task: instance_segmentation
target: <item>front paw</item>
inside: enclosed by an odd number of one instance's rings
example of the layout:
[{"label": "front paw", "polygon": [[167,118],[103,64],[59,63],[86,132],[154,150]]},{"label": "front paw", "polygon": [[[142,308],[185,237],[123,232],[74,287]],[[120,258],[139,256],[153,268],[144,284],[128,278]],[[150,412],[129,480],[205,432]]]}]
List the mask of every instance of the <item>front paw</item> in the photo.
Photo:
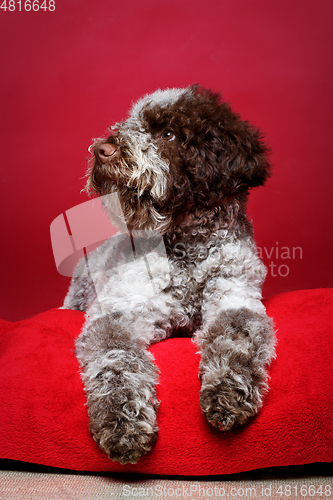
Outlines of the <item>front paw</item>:
[{"label": "front paw", "polygon": [[203,384],[200,394],[200,406],[209,423],[223,431],[229,430],[235,426],[243,425],[252,417],[256,415],[261,405],[261,397],[256,387],[252,387],[249,383],[240,383],[236,385],[233,381],[227,379],[220,382]]},{"label": "front paw", "polygon": [[202,354],[200,365],[200,374],[202,382],[200,397],[201,408],[210,423],[221,430],[228,430],[236,426],[245,424],[249,419],[257,414],[262,404],[263,395],[268,391],[266,367],[274,355],[274,331],[272,321],[266,316],[242,308],[235,310],[226,311],[210,328],[202,332],[198,339]]},{"label": "front paw", "polygon": [[90,425],[90,429],[95,440],[106,454],[113,460],[122,464],[135,463],[151,449],[156,440],[157,433],[156,416],[158,405],[155,389],[158,378],[158,369],[153,362],[152,356],[146,351],[126,337],[126,332],[120,329],[120,332],[112,331],[113,326],[110,317],[105,317],[91,325],[87,331],[81,335],[77,344],[77,355],[83,368],[82,377],[85,387]]},{"label": "front paw", "polygon": [[122,464],[130,463],[134,464],[143,456],[151,450],[157,439],[156,412],[153,405],[141,408],[139,412],[134,410],[129,402],[123,407],[111,412],[107,403],[102,410],[100,407],[94,416],[90,410],[90,429],[93,435],[94,439],[111,460],[119,462]]}]

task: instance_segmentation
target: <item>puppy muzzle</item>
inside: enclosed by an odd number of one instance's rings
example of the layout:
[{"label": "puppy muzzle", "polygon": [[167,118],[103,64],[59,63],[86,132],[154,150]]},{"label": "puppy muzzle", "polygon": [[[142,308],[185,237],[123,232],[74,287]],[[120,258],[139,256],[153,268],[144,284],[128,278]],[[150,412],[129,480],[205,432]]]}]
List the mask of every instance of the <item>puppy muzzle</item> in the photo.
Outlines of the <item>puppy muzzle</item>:
[{"label": "puppy muzzle", "polygon": [[118,148],[113,144],[107,143],[103,143],[95,146],[94,150],[94,154],[97,162],[100,166],[107,163],[118,156]]}]

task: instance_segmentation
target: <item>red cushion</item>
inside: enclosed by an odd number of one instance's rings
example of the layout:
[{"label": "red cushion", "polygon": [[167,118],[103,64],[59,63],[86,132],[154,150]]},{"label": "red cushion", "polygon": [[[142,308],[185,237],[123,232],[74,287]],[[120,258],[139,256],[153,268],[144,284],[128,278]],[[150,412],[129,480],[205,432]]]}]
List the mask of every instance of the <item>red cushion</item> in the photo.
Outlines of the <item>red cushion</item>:
[{"label": "red cushion", "polygon": [[270,367],[270,390],[259,415],[243,428],[223,433],[213,429],[206,421],[199,408],[199,385],[198,371],[199,357],[195,344],[186,338],[169,339],[150,348],[161,371],[158,395],[161,402],[158,415],[159,437],[155,448],[137,464],[123,466],[106,458],[89,435],[87,412],[78,364],[74,354],[74,340],[80,332],[84,319],[81,312],[55,309],[15,324],[0,321],[0,437],[0,458],[17,460],[82,471],[123,471],[156,474],[201,475],[233,473],[266,467],[333,461],[333,428],[332,424],[333,364],[332,336],[333,332],[333,289],[318,289],[280,294],[266,301],[267,312],[274,319],[277,330],[277,357]]}]

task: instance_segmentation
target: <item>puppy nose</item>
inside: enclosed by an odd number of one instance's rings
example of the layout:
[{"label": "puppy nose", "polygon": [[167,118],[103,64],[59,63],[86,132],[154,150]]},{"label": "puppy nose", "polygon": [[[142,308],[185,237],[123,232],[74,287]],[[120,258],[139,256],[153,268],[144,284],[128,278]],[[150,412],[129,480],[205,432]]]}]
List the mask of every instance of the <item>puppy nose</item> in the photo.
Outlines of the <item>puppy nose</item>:
[{"label": "puppy nose", "polygon": [[118,151],[116,146],[112,144],[108,143],[104,143],[97,145],[94,149],[94,153],[97,160],[100,164],[103,164],[107,162],[112,157],[116,155],[117,151]]}]

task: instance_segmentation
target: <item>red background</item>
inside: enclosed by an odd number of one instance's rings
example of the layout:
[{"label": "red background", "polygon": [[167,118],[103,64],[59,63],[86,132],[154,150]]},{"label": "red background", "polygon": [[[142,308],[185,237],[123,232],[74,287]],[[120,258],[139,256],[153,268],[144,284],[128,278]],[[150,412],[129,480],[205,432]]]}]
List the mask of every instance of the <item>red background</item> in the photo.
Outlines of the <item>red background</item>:
[{"label": "red background", "polygon": [[[92,138],[103,134],[109,125],[125,117],[132,101],[155,89],[199,83],[220,92],[236,111],[262,129],[271,148],[274,175],[265,188],[256,189],[250,196],[249,212],[254,221],[257,243],[263,249],[265,263],[275,266],[268,276],[264,290],[265,296],[294,289],[333,286],[332,255],[332,82],[332,47],[333,3],[328,0],[282,0],[278,1],[256,0],[167,0],[121,0],[55,0],[55,12],[25,12],[0,10],[1,114],[1,245],[0,274],[1,282],[0,315],[3,319],[17,320],[61,304],[70,280],[59,275],[54,264],[49,232],[50,222],[61,213],[88,198],[80,192],[84,184],[87,150]],[[281,253],[294,247],[301,247],[294,259],[281,259]]]}]

